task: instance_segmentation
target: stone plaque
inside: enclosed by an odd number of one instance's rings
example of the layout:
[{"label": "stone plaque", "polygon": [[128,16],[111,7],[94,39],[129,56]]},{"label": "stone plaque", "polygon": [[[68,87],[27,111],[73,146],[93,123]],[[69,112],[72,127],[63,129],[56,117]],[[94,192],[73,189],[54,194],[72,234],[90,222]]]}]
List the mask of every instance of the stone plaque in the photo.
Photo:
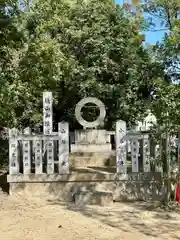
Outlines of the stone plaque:
[{"label": "stone plaque", "polygon": [[[30,141],[27,141],[23,140],[23,170],[24,174],[30,174],[31,172],[31,156]],[[31,134],[31,130],[29,127],[24,129],[24,133],[25,135],[29,135]]]},{"label": "stone plaque", "polygon": [[116,124],[116,159],[117,169],[117,173],[122,173],[126,174],[127,173],[126,160],[127,156],[126,147],[126,138],[125,140],[126,132],[126,122],[122,121],[117,121]]},{"label": "stone plaque", "polygon": [[18,140],[17,142],[18,130],[15,128],[9,130],[9,174],[17,174],[19,173],[19,169],[18,152]]},{"label": "stone plaque", "polygon": [[47,173],[49,174],[53,174],[54,172],[54,144],[53,140],[48,140],[47,142],[46,140],[47,148]]},{"label": "stone plaque", "polygon": [[59,173],[69,173],[69,165],[68,161],[69,155],[69,124],[66,122],[62,122],[58,124],[58,130],[60,138],[59,141]]},{"label": "stone plaque", "polygon": [[143,164],[144,172],[150,172],[150,144],[148,134],[147,136],[145,135],[143,139]]},{"label": "stone plaque", "polygon": [[52,121],[53,115],[53,107],[52,109],[53,101],[52,92],[43,92],[43,127],[44,135],[51,135],[53,130],[53,125]]},{"label": "stone plaque", "polygon": [[38,140],[36,141],[35,142],[35,173],[37,174],[41,174],[42,172],[42,141]]},{"label": "stone plaque", "polygon": [[139,151],[139,141],[135,139],[136,140],[131,140],[131,154],[132,168],[132,172],[138,172],[139,170],[139,163],[138,159]]}]

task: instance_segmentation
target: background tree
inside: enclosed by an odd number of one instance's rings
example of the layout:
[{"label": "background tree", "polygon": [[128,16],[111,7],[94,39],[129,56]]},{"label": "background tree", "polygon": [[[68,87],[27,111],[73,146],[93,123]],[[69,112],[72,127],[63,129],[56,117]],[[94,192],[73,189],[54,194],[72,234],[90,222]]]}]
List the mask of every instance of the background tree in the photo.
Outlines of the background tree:
[{"label": "background tree", "polygon": [[18,122],[22,125],[34,125],[41,122],[42,114],[42,92],[46,90],[52,91],[55,98],[54,111],[54,118],[56,123],[62,120],[69,121],[72,128],[77,128],[78,126],[74,118],[74,109],[76,104],[81,98],[91,96],[99,98],[105,103],[107,110],[106,127],[111,128],[113,123],[118,119],[123,119],[129,123],[133,122],[144,115],[146,107],[150,102],[150,94],[153,87],[153,80],[155,75],[157,77],[162,75],[161,66],[150,59],[139,38],[139,30],[142,24],[142,19],[123,12],[123,8],[117,7],[110,1],[81,1],[70,3],[63,1],[48,0],[48,1],[39,0],[33,2],[28,11],[23,14],[21,20],[21,27],[26,38],[18,66],[18,70],[16,82],[18,86],[19,94],[17,104],[14,109],[14,113]]},{"label": "background tree", "polygon": [[143,6],[145,12],[149,14],[148,23],[148,30],[157,31],[157,35],[159,30],[164,30],[165,32],[164,39],[161,43],[157,43],[154,50],[155,50],[160,61],[162,61],[166,70],[166,81],[174,82],[178,80],[180,76],[179,71],[179,44],[178,40],[179,26],[179,21],[180,1],[178,0],[155,0],[146,2]]},{"label": "background tree", "polygon": [[0,57],[1,55],[0,62],[0,119],[0,126],[6,126],[10,124],[13,124],[14,120],[13,104],[17,97],[18,92],[15,86],[15,79],[17,75],[17,56],[19,55],[19,51],[22,45],[23,37],[22,33],[18,27],[18,17],[19,13],[16,1],[1,1],[0,4]]}]

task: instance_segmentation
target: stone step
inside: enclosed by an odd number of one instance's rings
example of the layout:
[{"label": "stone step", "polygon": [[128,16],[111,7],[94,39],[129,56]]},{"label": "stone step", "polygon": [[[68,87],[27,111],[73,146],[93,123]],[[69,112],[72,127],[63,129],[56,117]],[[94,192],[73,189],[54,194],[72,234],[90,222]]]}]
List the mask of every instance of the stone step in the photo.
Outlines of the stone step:
[{"label": "stone step", "polygon": [[114,173],[115,175],[116,171],[116,166],[89,166],[87,167],[82,167],[74,168],[70,168],[70,172],[75,172],[82,173],[80,172],[89,173],[94,173],[101,174]]},{"label": "stone step", "polygon": [[116,153],[113,149],[112,151],[102,152],[80,152],[82,151],[78,152],[70,152],[70,154],[68,155],[73,156],[83,156],[87,157],[98,156],[103,156],[101,155],[106,156],[116,156]]},{"label": "stone step", "polygon": [[116,158],[115,156],[100,154],[95,155],[95,154],[91,156],[84,155],[82,156],[70,155],[69,158],[69,164],[70,168],[86,167],[93,166],[115,166],[116,164]]},{"label": "stone step", "polygon": [[90,191],[86,190],[88,191],[80,191],[75,193],[74,196],[74,200],[75,204],[80,205],[107,205],[113,202],[113,192],[107,191]]},{"label": "stone step", "polygon": [[71,147],[71,152],[101,152],[99,153],[104,152],[110,152],[112,149],[112,145],[110,143],[100,144],[88,144],[90,143],[82,144],[83,143],[79,144],[78,143],[76,144],[72,144]]}]

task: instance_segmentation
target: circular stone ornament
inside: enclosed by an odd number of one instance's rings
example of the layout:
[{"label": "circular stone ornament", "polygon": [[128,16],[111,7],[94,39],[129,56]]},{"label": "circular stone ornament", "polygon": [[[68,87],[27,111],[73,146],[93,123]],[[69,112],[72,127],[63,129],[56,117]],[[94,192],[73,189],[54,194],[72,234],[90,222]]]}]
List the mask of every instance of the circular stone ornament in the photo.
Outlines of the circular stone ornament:
[{"label": "circular stone ornament", "polygon": [[[105,118],[106,114],[105,106],[99,99],[92,97],[88,97],[79,101],[76,106],[75,111],[75,116],[80,125],[81,125],[86,128],[93,128],[98,126],[102,124]],[[89,122],[83,119],[81,115],[81,110],[84,106],[84,105],[88,103],[92,103],[96,105],[99,107],[100,113],[98,117],[95,121],[91,122]]]}]

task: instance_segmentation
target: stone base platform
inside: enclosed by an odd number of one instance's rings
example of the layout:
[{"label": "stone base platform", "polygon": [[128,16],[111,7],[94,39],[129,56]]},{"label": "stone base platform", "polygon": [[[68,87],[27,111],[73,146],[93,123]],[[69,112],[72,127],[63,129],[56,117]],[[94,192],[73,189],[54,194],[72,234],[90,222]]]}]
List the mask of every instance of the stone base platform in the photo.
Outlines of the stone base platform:
[{"label": "stone base platform", "polygon": [[101,153],[107,152],[112,150],[112,147],[110,143],[98,144],[94,144],[90,143],[86,144],[80,143],[75,143],[77,144],[72,144],[71,147],[71,152],[76,152],[80,153],[81,152],[103,152]]},{"label": "stone base platform", "polygon": [[87,205],[85,204],[94,205],[104,205],[111,204],[113,201],[113,194],[112,192],[102,191],[82,191],[75,193],[74,198],[74,200],[75,204],[80,205]]},{"label": "stone base platform", "polygon": [[[77,202],[81,201],[80,196],[78,197],[79,192],[82,197],[84,191],[85,200],[81,200],[90,204],[94,201],[96,205],[97,204],[102,204],[99,202],[107,203],[107,204],[111,201],[121,201],[144,200],[157,200],[157,201],[162,199],[161,180],[161,174],[159,173],[125,174],[127,175],[120,174],[97,171],[86,169],[77,169],[69,174],[53,174],[49,175],[45,174],[35,175],[36,174],[21,175],[23,174],[15,175],[8,175],[7,180],[10,186],[9,193],[12,195],[19,195],[52,199],[61,201],[70,202],[75,202],[75,195]],[[110,193],[107,198],[103,196],[103,201],[93,200],[97,196],[96,192],[108,192],[112,192],[112,198]]]}]

